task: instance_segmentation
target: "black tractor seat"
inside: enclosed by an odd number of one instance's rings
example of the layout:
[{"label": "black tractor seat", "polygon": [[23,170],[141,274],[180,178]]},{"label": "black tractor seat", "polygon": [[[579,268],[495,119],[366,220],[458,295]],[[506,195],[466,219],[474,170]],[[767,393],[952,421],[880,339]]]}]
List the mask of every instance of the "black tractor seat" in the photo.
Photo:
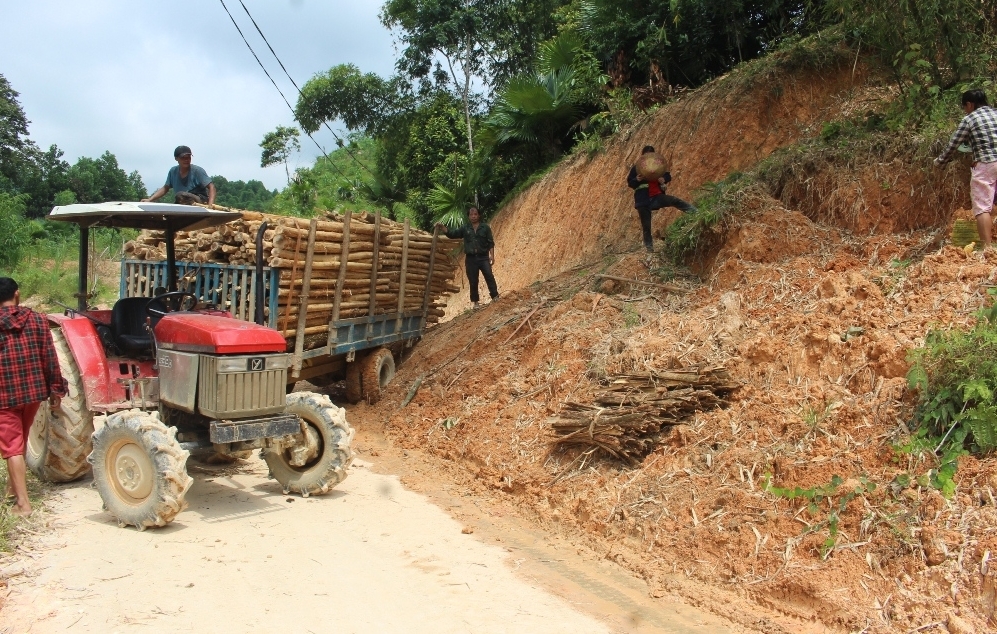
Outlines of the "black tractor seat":
[{"label": "black tractor seat", "polygon": [[[142,357],[151,357],[153,353],[153,343],[152,338],[146,327],[146,319],[151,316],[146,311],[146,307],[152,298],[144,297],[131,297],[119,299],[112,308],[111,327],[116,345],[124,355]],[[153,328],[158,321],[156,316],[151,315]],[[158,308],[164,311],[164,306]]]}]

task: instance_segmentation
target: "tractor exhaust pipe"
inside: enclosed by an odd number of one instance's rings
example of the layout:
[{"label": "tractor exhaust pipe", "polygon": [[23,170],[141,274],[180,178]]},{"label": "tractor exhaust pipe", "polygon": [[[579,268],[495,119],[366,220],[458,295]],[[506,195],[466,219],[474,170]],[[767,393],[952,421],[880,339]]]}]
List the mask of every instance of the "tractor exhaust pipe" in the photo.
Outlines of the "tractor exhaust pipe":
[{"label": "tractor exhaust pipe", "polygon": [[260,325],[266,325],[265,321],[264,308],[265,281],[263,267],[263,250],[264,234],[268,227],[268,223],[264,221],[259,228],[255,241],[256,251],[255,271],[256,277],[255,310],[255,322]]}]

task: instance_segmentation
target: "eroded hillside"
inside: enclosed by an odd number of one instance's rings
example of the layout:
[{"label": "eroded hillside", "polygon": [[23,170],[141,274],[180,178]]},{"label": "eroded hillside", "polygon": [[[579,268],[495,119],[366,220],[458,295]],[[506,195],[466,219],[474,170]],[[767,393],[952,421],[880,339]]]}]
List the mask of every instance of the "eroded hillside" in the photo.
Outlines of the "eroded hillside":
[{"label": "eroded hillside", "polygon": [[[420,448],[463,467],[467,485],[504,502],[539,525],[580,542],[644,576],[652,596],[679,595],[756,631],[992,632],[997,604],[997,579],[988,562],[997,545],[997,469],[992,459],[962,459],[951,498],[916,481],[937,463],[933,454],[901,451],[910,433],[912,396],[906,388],[907,354],[932,328],[967,327],[997,279],[997,259],[945,245],[952,213],[966,202],[965,164],[941,172],[927,169],[917,145],[904,139],[794,154],[793,147],[824,131],[827,120],[879,110],[890,93],[850,59],[820,72],[793,73],[775,66],[746,78],[732,75],[659,110],[644,124],[593,157],[567,161],[501,211],[493,222],[500,264],[495,268],[504,297],[476,312],[461,312],[463,299],[451,303],[457,317],[431,330],[403,365],[385,401],[353,410],[357,424],[380,426],[403,447]],[[722,407],[698,412],[654,436],[651,450],[634,467],[604,451],[555,448],[554,426],[574,404],[588,405],[620,376],[653,376],[687,367],[725,367],[737,385]],[[706,233],[690,271],[639,251],[639,229],[623,176],[645,142],[663,148],[673,162],[676,195],[687,196],[692,188],[740,170],[757,170],[757,184],[743,193],[735,214]],[[418,376],[425,380],[410,406],[398,405]],[[654,222],[661,229],[674,217],[661,213]],[[770,161],[780,147],[790,158]],[[615,282],[604,275],[650,283]]]}]

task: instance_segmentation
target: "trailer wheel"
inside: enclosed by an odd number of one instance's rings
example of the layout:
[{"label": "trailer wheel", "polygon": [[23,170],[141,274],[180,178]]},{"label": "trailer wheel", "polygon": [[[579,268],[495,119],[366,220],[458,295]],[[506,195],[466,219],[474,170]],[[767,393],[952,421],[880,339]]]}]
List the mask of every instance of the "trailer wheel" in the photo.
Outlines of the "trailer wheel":
[{"label": "trailer wheel", "polygon": [[61,372],[68,385],[68,392],[54,414],[45,402],[40,407],[30,429],[26,444],[25,458],[27,466],[39,479],[49,482],[70,482],[83,476],[91,469],[86,457],[92,449],[93,420],[92,415],[87,409],[83,382],[62,330],[55,328],[51,331]]},{"label": "trailer wheel", "polygon": [[373,404],[380,400],[384,389],[395,375],[395,366],[393,357],[390,350],[382,347],[373,352],[362,359],[361,375],[361,386],[362,396],[368,403]]},{"label": "trailer wheel", "polygon": [[345,385],[345,396],[347,401],[352,404],[356,404],[363,398],[362,389],[362,369],[361,360],[357,359],[352,362],[347,363]]},{"label": "trailer wheel", "polygon": [[128,410],[109,415],[104,426],[93,435],[93,450],[88,459],[93,466],[94,482],[106,509],[121,525],[134,525],[141,531],[151,526],[165,526],[187,507],[185,496],[193,481],[186,472],[185,467],[189,452],[182,449],[176,439],[176,427],[168,427],[159,420],[158,412],[149,413],[138,410]]},{"label": "trailer wheel", "polygon": [[287,396],[287,412],[299,416],[306,425],[299,441],[294,446],[262,450],[262,455],[268,466],[272,475],[282,486],[284,493],[297,492],[304,497],[327,492],[347,476],[347,470],[353,458],[351,443],[355,432],[346,421],[345,410],[334,405],[328,396],[307,392],[295,392]]}]

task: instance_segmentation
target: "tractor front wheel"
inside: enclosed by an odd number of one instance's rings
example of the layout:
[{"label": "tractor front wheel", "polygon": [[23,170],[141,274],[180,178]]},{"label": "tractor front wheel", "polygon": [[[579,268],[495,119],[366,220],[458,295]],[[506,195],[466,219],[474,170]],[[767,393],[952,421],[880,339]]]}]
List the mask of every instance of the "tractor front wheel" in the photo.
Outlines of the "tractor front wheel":
[{"label": "tractor front wheel", "polygon": [[314,494],[326,493],[345,478],[353,457],[351,446],[354,431],[346,421],[344,410],[332,403],[328,396],[307,392],[296,392],[286,396],[287,412],[299,416],[305,424],[298,441],[291,446],[263,450],[262,455],[268,466],[272,475],[281,485],[284,493],[296,492],[305,497]]},{"label": "tractor front wheel", "polygon": [[93,435],[93,450],[88,459],[92,465],[95,484],[107,511],[122,525],[132,525],[141,530],[151,526],[164,526],[173,520],[187,505],[184,498],[193,481],[186,472],[185,467],[189,452],[182,449],[176,439],[176,427],[168,427],[159,420],[158,412],[149,413],[138,410],[129,410],[109,415],[104,426]]}]

